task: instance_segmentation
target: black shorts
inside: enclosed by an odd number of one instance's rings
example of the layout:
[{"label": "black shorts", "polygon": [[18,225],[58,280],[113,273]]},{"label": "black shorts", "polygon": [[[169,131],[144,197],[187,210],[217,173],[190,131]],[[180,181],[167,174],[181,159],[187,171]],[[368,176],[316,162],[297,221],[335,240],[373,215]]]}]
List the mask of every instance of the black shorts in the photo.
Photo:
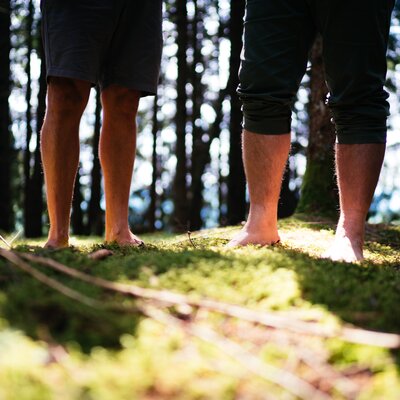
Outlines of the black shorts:
[{"label": "black shorts", "polygon": [[112,84],[117,84],[127,88],[141,91],[143,96],[156,93],[159,77],[162,47],[162,0],[42,0],[41,5],[43,17],[43,33],[47,70],[47,76],[63,77],[88,81],[94,85],[98,85],[103,89]]}]

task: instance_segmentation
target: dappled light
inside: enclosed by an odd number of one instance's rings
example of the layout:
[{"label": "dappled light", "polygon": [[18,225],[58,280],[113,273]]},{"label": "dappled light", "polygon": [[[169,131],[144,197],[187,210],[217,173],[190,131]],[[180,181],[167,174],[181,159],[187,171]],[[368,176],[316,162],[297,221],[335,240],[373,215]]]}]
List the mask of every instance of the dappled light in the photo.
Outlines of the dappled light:
[{"label": "dappled light", "polygon": [[[367,242],[368,256],[362,264],[336,263],[320,259],[319,255],[333,238],[333,227],[320,221],[324,228],[319,232],[315,230],[315,222],[308,223],[296,218],[281,222],[282,244],[271,247],[254,247],[232,250],[224,246],[239,228],[231,227],[179,236],[157,235],[145,237],[146,247],[142,249],[106,246],[114,254],[102,260],[92,260],[87,256],[104,246],[76,239],[74,248],[56,251],[43,249],[30,242],[19,242],[15,248],[17,254],[30,254],[52,259],[94,277],[100,277],[109,281],[175,294],[187,294],[192,301],[214,300],[289,319],[287,328],[270,327],[252,323],[237,317],[224,317],[217,311],[200,306],[195,313],[192,305],[170,307],[168,312],[188,327],[207,327],[241,344],[247,343],[262,359],[295,372],[301,367],[300,376],[322,380],[319,384],[326,389],[335,384],[335,380],[329,384],[303,360],[303,351],[314,362],[323,363],[339,381],[345,378],[356,392],[362,389],[389,399],[397,389],[397,362],[389,350],[306,334],[293,334],[290,322],[301,321],[317,326],[319,331],[338,329],[354,326],[369,331],[398,333],[400,329],[400,302],[399,253],[394,249],[400,245],[398,228],[381,229]],[[0,260],[2,337],[4,361],[13,354],[14,364],[2,361],[1,382],[9,369],[16,368],[22,379],[33,379],[30,390],[46,393],[56,388],[67,397],[70,392],[80,393],[87,388],[92,393],[110,391],[111,378],[117,365],[126,370],[126,375],[115,377],[114,383],[122,395],[129,388],[136,393],[156,393],[160,396],[190,397],[193,390],[204,393],[199,382],[215,385],[222,398],[231,390],[239,396],[243,384],[255,398],[264,390],[270,390],[280,396],[277,387],[246,375],[246,363],[240,357],[234,361],[220,350],[221,343],[204,345],[200,339],[184,339],[188,333],[177,325],[167,325],[131,307],[140,300],[121,294],[102,291],[92,285],[56,272],[39,263],[30,264],[63,284],[105,305],[117,303],[127,308],[125,312],[95,309],[67,298],[18,270],[15,266]],[[53,376],[44,381],[27,366],[43,371],[44,376]],[[289,358],[302,360],[291,366],[287,365]],[[65,369],[68,364],[75,371],[71,376]],[[138,367],[141,379],[131,377]],[[68,376],[65,386],[56,383]],[[210,367],[217,362],[224,371]],[[158,300],[154,305],[168,311]],[[17,359],[23,355],[25,361],[23,365]],[[144,370],[139,365],[144,362],[149,366]],[[376,251],[383,245],[387,252]],[[382,386],[382,379],[392,384]]]}]

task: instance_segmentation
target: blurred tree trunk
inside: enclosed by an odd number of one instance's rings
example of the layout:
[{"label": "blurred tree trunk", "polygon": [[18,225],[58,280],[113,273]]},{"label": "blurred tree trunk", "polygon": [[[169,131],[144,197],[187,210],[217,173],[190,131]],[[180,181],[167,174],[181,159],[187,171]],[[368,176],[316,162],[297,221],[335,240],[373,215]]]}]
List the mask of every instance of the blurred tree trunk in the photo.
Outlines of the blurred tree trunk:
[{"label": "blurred tree trunk", "polygon": [[40,20],[37,25],[38,45],[38,56],[41,61],[41,68],[39,80],[38,105],[36,112],[36,146],[33,158],[33,169],[29,183],[30,188],[29,201],[30,212],[28,213],[29,219],[27,223],[29,226],[28,237],[40,237],[43,233],[43,213],[44,209],[43,200],[43,177],[41,161],[40,145],[41,131],[44,119],[46,107],[46,97],[47,89],[46,70],[45,57],[40,26]]},{"label": "blurred tree trunk", "polygon": [[285,218],[289,217],[294,214],[298,203],[298,200],[296,191],[291,190],[289,185],[290,183],[290,178],[291,172],[290,167],[288,162],[286,169],[284,173],[280,195],[278,207],[278,218]]},{"label": "blurred tree trunk", "polygon": [[187,184],[186,180],[187,176],[186,134],[187,112],[186,104],[187,100],[186,87],[188,80],[187,54],[188,44],[188,20],[186,0],[176,0],[176,16],[177,38],[177,44],[178,48],[177,53],[178,72],[177,85],[177,93],[175,123],[177,136],[175,153],[177,161],[176,167],[176,171],[173,184],[173,193],[174,209],[172,221],[172,225],[175,231],[183,231],[187,229],[188,215],[187,192]]},{"label": "blurred tree trunk", "polygon": [[238,74],[240,63],[240,55],[242,47],[243,19],[245,8],[245,0],[231,0],[231,16],[229,26],[229,35],[231,43],[230,68],[232,77],[228,88],[231,104],[229,132],[230,130],[230,144],[229,163],[230,171],[228,179],[227,216],[228,224],[237,224],[245,219],[246,211],[246,182],[242,158],[241,143],[241,135],[242,129],[241,124],[242,118],[241,103],[236,93],[238,82]]},{"label": "blurred tree trunk", "polygon": [[312,62],[310,85],[311,93],[309,107],[310,129],[306,171],[304,175],[300,201],[297,210],[299,212],[316,214],[330,217],[337,214],[338,206],[338,194],[334,172],[334,153],[335,133],[334,126],[331,122],[331,116],[325,101],[328,91],[325,81],[324,68],[322,57],[322,38],[319,36],[314,44],[311,54],[311,64]]},{"label": "blurred tree trunk", "polygon": [[96,89],[96,99],[95,118],[94,133],[92,145],[93,151],[93,164],[91,174],[91,195],[88,208],[88,224],[87,233],[99,236],[102,236],[104,231],[103,212],[101,208],[101,167],[99,157],[99,145],[101,126],[101,111],[100,90]]},{"label": "blurred tree trunk", "polygon": [[226,226],[227,224],[226,200],[227,188],[227,177],[223,175],[222,161],[222,148],[221,141],[220,139],[219,147],[218,170],[218,187],[219,209],[219,214],[218,221],[220,226]]},{"label": "blurred tree trunk", "polygon": [[84,216],[83,211],[81,206],[83,199],[81,188],[80,177],[81,163],[79,166],[76,177],[75,181],[73,198],[72,203],[72,208],[71,223],[72,231],[74,235],[85,235]]},{"label": "blurred tree trunk", "polygon": [[28,13],[26,19],[26,43],[27,49],[25,71],[27,79],[25,96],[26,108],[25,118],[26,126],[26,132],[25,149],[23,157],[24,179],[24,228],[25,236],[29,238],[39,236],[41,235],[36,235],[33,219],[33,209],[32,205],[33,201],[32,195],[33,191],[31,176],[32,164],[32,156],[30,146],[33,131],[32,130],[32,107],[31,103],[32,93],[31,58],[33,47],[33,31],[34,9],[33,0],[30,0],[28,4]]},{"label": "blurred tree trunk", "polygon": [[[230,126],[231,132],[236,128],[236,134],[238,131],[239,143],[239,164],[242,165],[240,146],[241,124],[241,113],[239,100],[236,94],[236,89],[238,84],[238,80],[237,76],[240,63],[240,54],[242,46],[242,32],[244,9],[245,2],[240,0],[240,2],[232,1],[231,16],[229,24],[230,33],[230,40],[232,41],[230,58],[231,66],[230,73],[226,88],[220,90],[217,98],[212,102],[211,106],[216,113],[216,117],[206,136],[202,128],[199,126],[198,121],[201,116],[200,109],[204,95],[204,90],[201,86],[201,75],[195,73],[195,68],[200,62],[204,62],[201,57],[201,42],[193,41],[196,45],[193,54],[194,61],[192,70],[193,88],[193,112],[192,121],[194,138],[193,145],[191,195],[192,199],[190,216],[191,220],[190,229],[200,229],[203,223],[201,216],[201,212],[203,205],[203,183],[202,178],[206,168],[210,161],[210,147],[213,140],[219,137],[221,125],[223,118],[223,110],[222,106],[226,97],[230,95],[233,100],[233,106]],[[231,203],[238,202],[243,209],[243,220],[246,206],[245,201],[245,182],[243,168],[242,167],[242,175],[234,160],[233,170],[239,173],[239,177],[242,183],[238,185],[235,181],[234,175],[231,175],[231,189],[242,196],[242,203],[233,195],[231,199]],[[226,26],[221,23],[218,35],[218,40],[223,37]],[[197,32],[199,24],[193,28],[193,38],[201,39],[202,37]],[[236,204],[231,206],[231,211],[235,212]],[[198,20],[203,18],[200,14]]]},{"label": "blurred tree trunk", "polygon": [[12,203],[12,171],[11,167],[13,159],[13,145],[12,134],[10,128],[10,113],[8,99],[10,95],[10,62],[9,57],[11,45],[10,42],[10,1],[0,0],[0,49],[2,49],[2,54],[0,58],[0,186],[1,190],[0,203],[0,231],[12,232],[14,223]]},{"label": "blurred tree trunk", "polygon": [[201,212],[204,205],[203,189],[204,187],[202,178],[204,171],[201,160],[204,156],[202,153],[209,151],[209,147],[206,142],[210,139],[204,137],[204,131],[200,123],[201,119],[201,108],[204,98],[204,89],[201,80],[202,74],[197,72],[196,68],[204,64],[201,52],[204,35],[203,27],[204,10],[198,7],[197,0],[194,0],[195,14],[192,22],[191,39],[191,45],[193,49],[193,61],[190,78],[192,85],[192,110],[191,119],[193,142],[191,164],[191,171],[190,210],[189,214],[190,230],[198,230],[202,227],[203,223],[201,216]]},{"label": "blurred tree trunk", "polygon": [[156,226],[157,198],[157,193],[156,189],[157,187],[158,171],[159,167],[158,165],[157,144],[158,134],[160,129],[159,124],[157,113],[158,113],[158,98],[159,97],[155,96],[153,106],[152,132],[153,136],[152,161],[152,181],[150,189],[150,198],[151,200],[148,215],[150,231],[156,231]]}]

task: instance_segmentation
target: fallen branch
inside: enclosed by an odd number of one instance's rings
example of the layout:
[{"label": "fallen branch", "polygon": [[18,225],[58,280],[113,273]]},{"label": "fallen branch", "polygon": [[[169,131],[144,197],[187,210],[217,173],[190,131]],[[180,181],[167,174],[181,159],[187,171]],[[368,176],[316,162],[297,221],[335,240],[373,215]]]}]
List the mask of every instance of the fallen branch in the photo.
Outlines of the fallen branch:
[{"label": "fallen branch", "polygon": [[10,248],[12,244],[16,239],[18,239],[19,238],[23,231],[21,228],[14,236],[10,241],[9,244],[10,242]]},{"label": "fallen branch", "polygon": [[[303,321],[292,317],[288,317],[269,312],[252,310],[244,307],[208,299],[195,300],[187,296],[163,290],[163,291],[143,288],[138,286],[118,283],[113,282],[89,275],[69,267],[54,260],[26,253],[20,253],[20,256],[28,260],[45,265],[65,274],[102,288],[138,298],[143,298],[172,305],[189,306],[197,308],[201,308],[258,324],[277,329],[283,329],[302,334],[312,335],[324,338],[337,338],[347,342],[374,346],[386,348],[400,348],[400,335],[388,333],[384,333],[348,327],[338,328],[323,326],[319,323]],[[3,249],[2,252],[8,252]]]},{"label": "fallen branch", "polygon": [[27,263],[16,254],[13,252],[2,249],[0,249],[0,255],[15,265],[20,269],[27,273],[42,283],[46,285],[68,297],[88,306],[92,308],[101,308],[103,304],[95,300],[90,298],[74,290],[51,278],[34,268]]},{"label": "fallen branch", "polygon": [[327,400],[332,398],[307,382],[293,374],[285,370],[277,368],[262,361],[251,353],[235,342],[219,335],[211,329],[193,324],[188,324],[156,308],[149,306],[141,306],[142,312],[150,318],[159,322],[165,325],[174,327],[184,331],[216,347],[222,352],[229,356],[240,364],[253,374],[266,381],[271,382],[277,385],[301,399],[308,400],[314,399],[317,400]]},{"label": "fallen branch", "polygon": [[[313,399],[318,400],[329,400],[331,397],[320,391],[306,381],[287,371],[275,367],[263,362],[255,356],[247,351],[238,344],[217,334],[213,330],[191,324],[185,323],[178,319],[156,308],[142,304],[137,306],[137,310],[150,318],[169,326],[173,326],[179,328],[192,335],[197,337],[202,340],[211,344],[235,360],[253,374],[269,382],[276,384],[299,398],[305,400]],[[0,248],[0,255],[15,265],[19,268],[47,286],[66,296],[92,308],[105,308],[109,309],[114,307],[107,307],[102,303],[96,300],[86,296],[66,286],[42,273],[28,264],[15,253]]]},{"label": "fallen branch", "polygon": [[7,242],[5,238],[2,238],[4,237],[0,235],[0,240],[5,244],[6,244],[7,247],[11,249],[11,244]]},{"label": "fallen branch", "polygon": [[107,304],[82,294],[76,290],[72,289],[56,280],[49,277],[31,266],[15,253],[4,249],[0,249],[0,256],[6,259],[23,271],[27,273],[45,285],[62,294],[91,308],[98,309],[121,312],[127,312],[138,311],[138,307],[128,307],[117,304]]},{"label": "fallen branch", "polygon": [[[310,339],[304,335],[294,335],[289,332],[285,332],[281,330],[266,330],[261,326],[249,326],[248,321],[242,321],[238,324],[232,324],[227,321],[220,325],[222,329],[221,333],[225,336],[237,338],[240,341],[245,341],[250,342],[258,347],[262,347],[267,343],[273,343],[280,348],[288,349],[288,362],[294,362],[297,367],[300,361],[311,370],[307,371],[304,366],[300,366],[304,379],[315,386],[324,388],[324,391],[332,392],[332,390],[341,394],[346,399],[354,399],[359,391],[359,385],[351,380],[344,374],[334,369],[329,363],[328,359],[329,355],[319,347],[309,346]],[[294,368],[292,364],[288,370],[293,370]],[[294,359],[290,356],[295,356]]]}]

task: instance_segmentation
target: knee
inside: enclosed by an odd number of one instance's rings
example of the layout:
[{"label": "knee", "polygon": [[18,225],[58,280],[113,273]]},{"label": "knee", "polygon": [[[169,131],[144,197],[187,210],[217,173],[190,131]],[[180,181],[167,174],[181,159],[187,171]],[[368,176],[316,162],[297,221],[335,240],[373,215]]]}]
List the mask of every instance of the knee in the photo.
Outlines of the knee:
[{"label": "knee", "polygon": [[113,115],[118,115],[123,118],[131,118],[136,116],[137,111],[140,98],[140,92],[135,90],[125,88],[118,86],[114,85],[105,89],[102,93],[102,100],[103,108],[105,113],[109,113]]},{"label": "knee", "polygon": [[80,117],[86,106],[90,91],[90,83],[87,82],[64,78],[52,77],[49,82],[48,91],[48,108],[50,112],[57,114],[61,114],[64,116],[68,116],[75,115]]}]

